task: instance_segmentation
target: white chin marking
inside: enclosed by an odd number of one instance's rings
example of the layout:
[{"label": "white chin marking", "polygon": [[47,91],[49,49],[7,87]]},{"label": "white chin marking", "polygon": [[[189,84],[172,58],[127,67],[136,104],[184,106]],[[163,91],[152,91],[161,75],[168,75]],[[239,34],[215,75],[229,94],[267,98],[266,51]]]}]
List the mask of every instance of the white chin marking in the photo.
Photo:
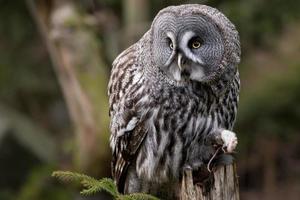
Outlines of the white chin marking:
[{"label": "white chin marking", "polygon": [[192,80],[200,81],[204,79],[203,78],[205,75],[203,68],[200,66],[195,66],[193,67],[192,68],[192,69],[190,77]]},{"label": "white chin marking", "polygon": [[180,81],[181,80],[181,76],[180,72],[175,72],[174,74],[174,78],[176,81]]},{"label": "white chin marking", "polygon": [[223,130],[221,133],[221,137],[223,141],[223,147],[226,151],[230,153],[233,152],[236,147],[238,143],[236,135],[234,132],[227,130]]},{"label": "white chin marking", "polygon": [[180,81],[181,79],[181,72],[179,68],[176,64],[172,63],[174,64],[171,64],[170,69],[170,73],[176,81]]}]

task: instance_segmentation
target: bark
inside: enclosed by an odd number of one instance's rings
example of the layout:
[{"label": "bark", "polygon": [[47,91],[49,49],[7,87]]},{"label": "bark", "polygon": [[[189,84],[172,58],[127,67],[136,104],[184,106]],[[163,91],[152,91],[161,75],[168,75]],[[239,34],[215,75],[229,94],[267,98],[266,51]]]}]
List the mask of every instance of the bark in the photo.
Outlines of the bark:
[{"label": "bark", "polygon": [[180,197],[181,200],[239,200],[239,191],[238,180],[236,170],[236,164],[231,164],[233,165],[228,165],[220,167],[214,172],[214,183],[212,189],[206,194],[204,194],[202,189],[199,185],[194,185],[193,180],[192,171],[190,170],[185,171],[182,181]]},{"label": "bark", "polygon": [[27,0],[27,4],[35,21],[47,48],[57,76],[68,108],[73,125],[77,143],[74,153],[75,157],[75,164],[81,171],[85,171],[95,175],[103,174],[109,167],[108,122],[109,124],[106,89],[108,78],[101,52],[99,40],[97,40],[96,35],[84,22],[86,15],[77,8],[74,1],[66,0]]}]

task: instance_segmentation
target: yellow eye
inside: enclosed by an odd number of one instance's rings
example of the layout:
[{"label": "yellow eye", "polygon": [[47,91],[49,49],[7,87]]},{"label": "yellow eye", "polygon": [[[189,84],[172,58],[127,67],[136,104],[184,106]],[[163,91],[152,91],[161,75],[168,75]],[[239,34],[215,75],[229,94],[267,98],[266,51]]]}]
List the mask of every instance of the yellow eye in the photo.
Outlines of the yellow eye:
[{"label": "yellow eye", "polygon": [[201,45],[201,43],[200,42],[196,40],[197,41],[193,41],[192,44],[192,48],[194,49],[198,49]]}]

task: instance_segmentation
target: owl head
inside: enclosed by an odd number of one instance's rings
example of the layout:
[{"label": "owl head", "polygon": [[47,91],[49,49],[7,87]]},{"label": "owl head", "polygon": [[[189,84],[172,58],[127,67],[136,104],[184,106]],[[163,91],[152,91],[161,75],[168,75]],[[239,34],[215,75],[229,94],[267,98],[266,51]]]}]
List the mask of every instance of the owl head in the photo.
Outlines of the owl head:
[{"label": "owl head", "polygon": [[151,47],[151,52],[153,59],[154,65],[158,67],[167,77],[175,82],[180,82],[195,81],[205,83],[216,81],[224,75],[233,76],[236,70],[237,65],[240,60],[240,48],[239,37],[234,25],[218,10],[208,6],[196,4],[187,4],[189,5],[171,6],[160,11],[155,18],[151,26],[150,32],[152,40]]}]

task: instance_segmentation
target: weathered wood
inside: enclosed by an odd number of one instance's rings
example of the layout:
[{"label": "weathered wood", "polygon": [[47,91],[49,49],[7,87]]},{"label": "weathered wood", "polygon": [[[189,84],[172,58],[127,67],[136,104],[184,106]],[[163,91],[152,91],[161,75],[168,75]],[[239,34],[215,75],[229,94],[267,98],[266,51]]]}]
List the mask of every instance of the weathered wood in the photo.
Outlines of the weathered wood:
[{"label": "weathered wood", "polygon": [[214,183],[210,191],[205,195],[201,187],[193,184],[193,178],[191,170],[186,170],[183,176],[180,196],[180,200],[239,200],[239,192],[238,179],[236,171],[236,164],[231,164],[233,165],[228,165],[220,167],[214,171]]}]

